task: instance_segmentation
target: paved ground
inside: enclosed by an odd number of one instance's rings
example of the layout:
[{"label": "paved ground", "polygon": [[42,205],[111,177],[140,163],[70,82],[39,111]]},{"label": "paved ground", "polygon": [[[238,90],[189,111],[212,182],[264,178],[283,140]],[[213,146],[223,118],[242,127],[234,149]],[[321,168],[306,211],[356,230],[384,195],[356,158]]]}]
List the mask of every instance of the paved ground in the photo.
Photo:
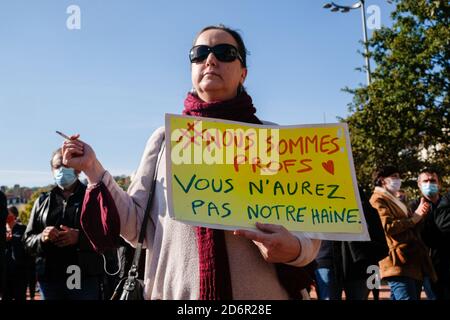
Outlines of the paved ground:
[{"label": "paved ground", "polygon": [[[386,285],[382,285],[380,291],[379,296],[379,300],[390,300],[390,291],[388,286]],[[317,294],[315,290],[313,289],[310,294],[312,300],[317,300]],[[41,300],[39,292],[36,292],[35,296],[35,300]],[[421,299],[426,300],[426,296],[424,292],[422,290]],[[369,296],[369,300],[373,300],[373,299],[372,291]],[[30,300],[29,290],[28,292],[27,290],[27,300]],[[345,295],[344,298],[345,300]]]},{"label": "paved ground", "polygon": [[[382,285],[379,291],[379,300],[390,300],[390,290],[388,285]],[[310,294],[312,300],[317,300],[317,294],[315,290],[312,290]],[[426,296],[424,291],[422,291],[421,295],[421,299],[424,300],[426,300]],[[369,300],[373,300],[373,298],[372,291],[369,295]],[[343,299],[345,299],[345,295],[343,293]]]}]

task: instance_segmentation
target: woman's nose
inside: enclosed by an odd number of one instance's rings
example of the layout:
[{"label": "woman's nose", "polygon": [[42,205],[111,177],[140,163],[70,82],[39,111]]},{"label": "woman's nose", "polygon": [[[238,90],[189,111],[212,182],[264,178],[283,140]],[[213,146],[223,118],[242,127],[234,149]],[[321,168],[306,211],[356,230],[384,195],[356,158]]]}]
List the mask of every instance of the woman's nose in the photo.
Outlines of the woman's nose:
[{"label": "woman's nose", "polygon": [[216,66],[217,64],[217,59],[213,53],[211,51],[207,57],[206,62],[207,67],[208,65],[212,65]]}]

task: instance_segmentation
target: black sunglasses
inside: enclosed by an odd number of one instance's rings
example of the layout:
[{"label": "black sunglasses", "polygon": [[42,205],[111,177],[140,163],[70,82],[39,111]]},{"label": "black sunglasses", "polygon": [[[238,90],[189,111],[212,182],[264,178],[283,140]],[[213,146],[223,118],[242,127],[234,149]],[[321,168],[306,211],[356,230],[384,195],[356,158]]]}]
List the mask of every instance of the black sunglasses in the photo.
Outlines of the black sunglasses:
[{"label": "black sunglasses", "polygon": [[230,44],[219,44],[212,47],[205,45],[198,45],[193,47],[190,51],[189,56],[191,63],[196,63],[204,61],[211,52],[218,60],[222,62],[231,62],[237,59],[239,59],[243,64],[243,60],[237,48]]}]

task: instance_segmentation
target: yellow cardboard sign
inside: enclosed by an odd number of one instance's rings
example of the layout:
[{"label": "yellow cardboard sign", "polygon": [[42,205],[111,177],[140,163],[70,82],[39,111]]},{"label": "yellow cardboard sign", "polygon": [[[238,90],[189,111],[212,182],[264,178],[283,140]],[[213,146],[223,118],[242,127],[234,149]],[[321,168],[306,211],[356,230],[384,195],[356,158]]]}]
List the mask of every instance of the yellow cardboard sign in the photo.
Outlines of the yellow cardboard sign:
[{"label": "yellow cardboard sign", "polygon": [[273,125],[259,125],[214,119],[166,114],[166,148],[169,212],[172,218],[191,224],[229,230],[242,229],[255,229],[255,221],[282,225],[292,232],[300,232],[312,238],[335,240],[369,240],[367,229],[359,197],[352,156],[347,125],[343,123],[312,125],[281,126]]}]

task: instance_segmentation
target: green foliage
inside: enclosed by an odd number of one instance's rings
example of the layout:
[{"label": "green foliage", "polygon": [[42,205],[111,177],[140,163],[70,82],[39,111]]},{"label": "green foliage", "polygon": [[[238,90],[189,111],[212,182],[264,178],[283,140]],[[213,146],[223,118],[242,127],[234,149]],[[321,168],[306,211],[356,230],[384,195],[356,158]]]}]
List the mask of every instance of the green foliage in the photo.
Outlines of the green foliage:
[{"label": "green foliage", "polygon": [[[448,1],[414,0],[394,0],[397,6],[392,15],[394,23],[391,28],[384,27],[374,32],[369,42],[370,54],[376,64],[376,68],[372,74],[372,82],[370,86],[343,90],[353,94],[353,101],[349,106],[350,116],[343,120],[349,124],[356,169],[359,182],[367,190],[371,184],[371,175],[377,166],[390,163],[398,166],[406,181],[406,186],[415,187],[414,180],[422,167],[431,165],[438,168],[448,178],[450,167],[449,81],[450,67],[450,33],[449,20],[450,6]],[[448,185],[448,180],[443,183]]]},{"label": "green foliage", "polygon": [[131,178],[128,176],[123,175],[121,176],[115,176],[113,177],[114,179],[118,184],[124,191],[128,191],[127,190],[131,182]]},{"label": "green foliage", "polygon": [[28,223],[31,211],[29,212],[26,211],[28,207],[26,205],[24,210],[20,210],[19,208],[19,215],[18,217],[21,223],[27,225]]}]

